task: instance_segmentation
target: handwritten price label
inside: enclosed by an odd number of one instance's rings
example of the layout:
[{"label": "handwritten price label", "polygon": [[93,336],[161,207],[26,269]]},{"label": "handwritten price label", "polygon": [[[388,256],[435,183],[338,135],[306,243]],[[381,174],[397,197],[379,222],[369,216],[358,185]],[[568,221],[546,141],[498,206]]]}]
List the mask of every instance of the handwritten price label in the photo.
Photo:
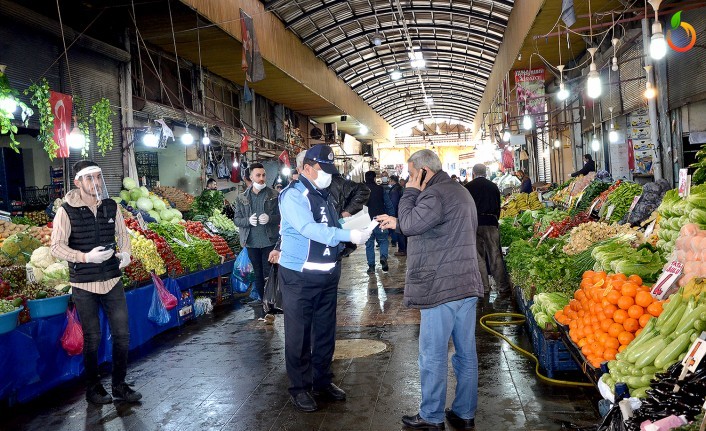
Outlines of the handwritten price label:
[{"label": "handwritten price label", "polygon": [[672,261],[656,282],[651,291],[652,295],[659,300],[666,298],[672,289],[671,289],[682,273],[684,266],[681,262],[676,261]]},{"label": "handwritten price label", "polygon": [[607,210],[605,217],[606,220],[609,220],[613,213],[615,209],[615,205],[610,205]]},{"label": "handwritten price label", "polygon": [[541,245],[541,244],[554,230],[554,226],[551,226],[547,231],[540,239],[537,246]]}]

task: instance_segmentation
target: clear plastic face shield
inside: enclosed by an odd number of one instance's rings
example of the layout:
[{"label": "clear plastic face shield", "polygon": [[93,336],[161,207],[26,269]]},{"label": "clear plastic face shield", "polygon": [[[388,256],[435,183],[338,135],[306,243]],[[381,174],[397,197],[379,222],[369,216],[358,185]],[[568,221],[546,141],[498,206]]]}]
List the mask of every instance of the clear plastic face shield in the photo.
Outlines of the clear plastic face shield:
[{"label": "clear plastic face shield", "polygon": [[85,196],[89,196],[95,199],[99,202],[103,200],[109,199],[109,196],[106,185],[103,178],[101,168],[97,166],[92,166],[85,168],[76,173],[75,178],[75,184]]}]

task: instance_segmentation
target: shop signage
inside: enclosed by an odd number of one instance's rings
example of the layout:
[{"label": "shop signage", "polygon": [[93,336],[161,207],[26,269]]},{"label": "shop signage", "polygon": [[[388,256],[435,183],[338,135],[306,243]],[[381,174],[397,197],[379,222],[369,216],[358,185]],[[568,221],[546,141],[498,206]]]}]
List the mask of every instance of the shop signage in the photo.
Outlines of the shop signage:
[{"label": "shop signage", "polygon": [[689,169],[685,168],[679,170],[679,182],[678,193],[680,197],[687,197],[690,192],[691,180],[691,176],[687,174]]},{"label": "shop signage", "polygon": [[51,90],[49,101],[54,119],[54,125],[53,136],[54,140],[59,147],[55,155],[58,158],[69,158],[69,150],[68,137],[71,131],[72,101],[72,96],[52,91]]},{"label": "shop signage", "polygon": [[653,287],[651,291],[652,296],[659,300],[666,298],[671,292],[672,288],[682,273],[684,266],[681,262],[676,261],[672,261],[668,267],[663,272]]},{"label": "shop signage", "polygon": [[523,103],[530,114],[539,114],[545,112],[545,70],[542,68],[527,70],[515,70],[515,77],[517,100]]}]

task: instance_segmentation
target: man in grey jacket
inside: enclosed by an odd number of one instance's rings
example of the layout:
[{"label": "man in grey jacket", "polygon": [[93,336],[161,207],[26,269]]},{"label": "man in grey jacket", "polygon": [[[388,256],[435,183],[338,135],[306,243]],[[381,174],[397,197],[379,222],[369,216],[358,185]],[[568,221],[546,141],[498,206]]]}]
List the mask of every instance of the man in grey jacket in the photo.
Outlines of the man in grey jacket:
[{"label": "man in grey jacket", "polygon": [[[473,429],[477,402],[478,368],[475,339],[476,305],[484,292],[478,265],[476,246],[477,215],[472,196],[457,182],[452,180],[447,173],[442,171],[440,158],[431,150],[422,150],[413,154],[408,161],[410,179],[399,204],[398,217],[382,216],[377,218],[383,228],[396,229],[408,237],[407,274],[405,283],[404,302],[407,307],[422,309],[419,340],[419,360],[422,398],[418,414],[402,417],[403,424],[410,429],[444,430],[444,417],[457,429]],[[446,400],[449,339],[453,339],[455,351],[452,361],[457,381],[455,398],[450,409],[444,411]]]}]

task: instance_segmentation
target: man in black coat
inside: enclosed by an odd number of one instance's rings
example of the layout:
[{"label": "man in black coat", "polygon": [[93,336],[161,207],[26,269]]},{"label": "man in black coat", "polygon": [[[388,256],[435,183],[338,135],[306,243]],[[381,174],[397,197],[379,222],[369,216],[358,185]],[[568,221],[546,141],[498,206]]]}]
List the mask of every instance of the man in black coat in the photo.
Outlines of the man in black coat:
[{"label": "man in black coat", "polygon": [[[387,230],[382,230],[379,226],[374,229],[373,233],[366,243],[366,254],[368,266],[368,274],[375,274],[375,244],[376,240],[380,248],[380,262],[383,272],[388,272],[388,259],[389,243]],[[376,174],[373,170],[365,173],[365,184],[370,190],[370,196],[368,202],[368,211],[371,219],[381,215],[387,215],[387,208],[391,207],[388,194],[386,194],[383,187],[375,183]]]},{"label": "man in black coat", "polygon": [[[399,183],[399,177],[393,174],[390,178],[390,188],[389,195],[391,203],[392,211],[390,215],[394,217],[398,216],[399,203],[403,193],[403,190]],[[393,239],[396,239],[398,246],[398,251],[394,253],[397,256],[406,256],[407,246],[407,238],[401,233],[391,230],[391,235]]]},{"label": "man in black coat", "polygon": [[583,158],[584,162],[583,168],[575,172],[570,175],[572,177],[576,177],[580,175],[586,175],[591,172],[596,172],[596,167],[595,162],[590,154],[585,154]]}]

